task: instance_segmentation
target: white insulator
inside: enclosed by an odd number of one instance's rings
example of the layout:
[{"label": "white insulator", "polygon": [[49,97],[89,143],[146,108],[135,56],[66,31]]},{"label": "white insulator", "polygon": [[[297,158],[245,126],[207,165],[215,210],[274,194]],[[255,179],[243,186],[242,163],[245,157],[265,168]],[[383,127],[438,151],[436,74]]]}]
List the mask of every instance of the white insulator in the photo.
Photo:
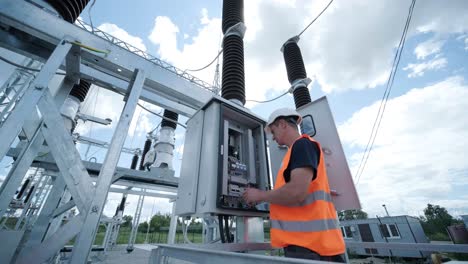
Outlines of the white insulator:
[{"label": "white insulator", "polygon": [[159,139],[155,145],[154,149],[156,153],[156,159],[151,167],[166,167],[173,170],[172,162],[173,158],[173,154],[175,142],[175,137],[174,139],[175,134],[174,129],[170,127],[162,127],[159,133]]},{"label": "white insulator", "polygon": [[75,122],[75,118],[80,106],[80,100],[73,96],[69,96],[65,101],[61,108],[61,113],[64,118],[65,126],[69,132],[72,128],[73,127]]}]

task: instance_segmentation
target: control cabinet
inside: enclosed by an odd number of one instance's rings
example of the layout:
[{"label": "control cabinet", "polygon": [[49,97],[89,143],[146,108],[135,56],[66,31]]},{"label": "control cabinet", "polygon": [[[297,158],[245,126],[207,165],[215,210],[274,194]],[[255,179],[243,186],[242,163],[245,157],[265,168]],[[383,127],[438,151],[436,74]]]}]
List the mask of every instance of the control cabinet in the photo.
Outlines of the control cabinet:
[{"label": "control cabinet", "polygon": [[265,204],[249,205],[242,200],[242,194],[248,186],[266,190],[270,189],[270,181],[264,127],[266,122],[243,107],[221,98],[214,98],[200,110],[188,121],[181,168],[176,209],[176,215],[182,215],[225,214],[247,216],[262,216],[269,212]]}]

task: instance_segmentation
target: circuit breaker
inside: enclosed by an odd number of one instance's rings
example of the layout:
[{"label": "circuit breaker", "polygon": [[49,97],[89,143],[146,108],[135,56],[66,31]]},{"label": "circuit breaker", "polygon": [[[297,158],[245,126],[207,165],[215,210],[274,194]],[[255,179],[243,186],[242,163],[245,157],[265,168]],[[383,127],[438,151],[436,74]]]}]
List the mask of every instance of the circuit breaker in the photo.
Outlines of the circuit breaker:
[{"label": "circuit breaker", "polygon": [[186,137],[180,175],[176,211],[176,215],[224,214],[246,216],[263,216],[269,211],[265,204],[249,205],[243,201],[242,195],[247,187],[253,187],[264,190],[270,189],[269,170],[264,129],[266,122],[243,107],[221,98],[214,98],[193,116],[187,123]]}]

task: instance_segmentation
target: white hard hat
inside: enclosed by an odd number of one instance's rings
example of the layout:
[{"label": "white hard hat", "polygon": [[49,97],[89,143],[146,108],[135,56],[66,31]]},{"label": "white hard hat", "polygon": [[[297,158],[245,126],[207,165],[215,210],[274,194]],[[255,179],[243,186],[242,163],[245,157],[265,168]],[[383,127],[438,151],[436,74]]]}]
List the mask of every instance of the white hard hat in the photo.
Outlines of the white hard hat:
[{"label": "white hard hat", "polygon": [[302,118],[300,114],[296,111],[294,109],[288,108],[282,108],[278,109],[273,112],[272,113],[269,118],[265,128],[265,132],[270,133],[271,133],[270,127],[269,126],[273,124],[276,120],[277,118],[282,117],[296,117],[297,119],[296,123],[297,123],[298,126],[302,121]]}]

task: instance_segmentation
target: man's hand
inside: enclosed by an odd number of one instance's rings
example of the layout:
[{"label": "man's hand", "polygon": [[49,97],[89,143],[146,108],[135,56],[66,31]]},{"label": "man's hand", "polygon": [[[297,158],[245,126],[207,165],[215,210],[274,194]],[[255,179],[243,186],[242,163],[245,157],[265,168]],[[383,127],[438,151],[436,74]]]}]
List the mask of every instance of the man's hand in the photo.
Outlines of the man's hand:
[{"label": "man's hand", "polygon": [[260,189],[251,188],[247,188],[243,195],[243,199],[245,200],[247,204],[251,205],[256,203],[261,202],[266,200],[266,191],[258,190]]}]

